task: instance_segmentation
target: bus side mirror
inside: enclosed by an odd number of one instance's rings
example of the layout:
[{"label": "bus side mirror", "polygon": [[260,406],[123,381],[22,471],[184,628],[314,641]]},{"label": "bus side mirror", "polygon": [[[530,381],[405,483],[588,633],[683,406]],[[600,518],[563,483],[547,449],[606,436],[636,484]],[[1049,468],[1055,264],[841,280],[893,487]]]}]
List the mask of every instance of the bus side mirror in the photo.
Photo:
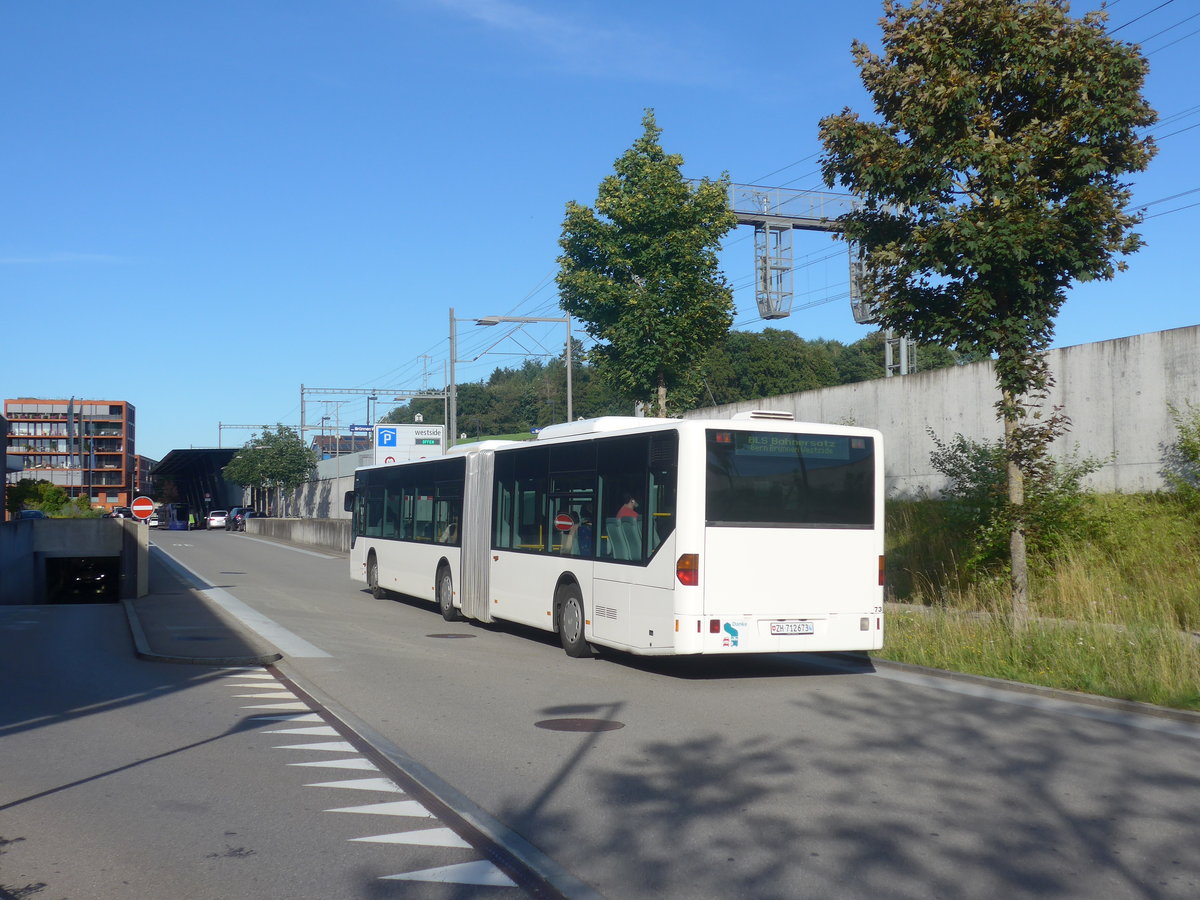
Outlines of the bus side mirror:
[{"label": "bus side mirror", "polygon": [[354,507],[354,501],[355,493],[352,489],[351,491],[346,491],[344,495],[343,508],[345,512],[352,512]]}]

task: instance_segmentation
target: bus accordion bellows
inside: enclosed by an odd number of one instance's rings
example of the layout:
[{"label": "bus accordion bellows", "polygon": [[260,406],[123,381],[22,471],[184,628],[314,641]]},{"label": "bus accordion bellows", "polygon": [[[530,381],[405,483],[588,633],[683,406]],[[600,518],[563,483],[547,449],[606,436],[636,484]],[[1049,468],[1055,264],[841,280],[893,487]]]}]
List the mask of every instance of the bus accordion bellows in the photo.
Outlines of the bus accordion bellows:
[{"label": "bus accordion bellows", "polygon": [[725,421],[607,417],[548,426],[532,442],[490,441],[458,446],[442,457],[358,469],[344,508],[352,513],[351,575],[380,598],[394,591],[436,603],[445,619],[506,620],[556,632],[569,656],[587,656],[597,646],[646,655],[878,650],[883,642],[884,485],[882,436],[874,429],[795,422],[776,413],[747,413]]}]

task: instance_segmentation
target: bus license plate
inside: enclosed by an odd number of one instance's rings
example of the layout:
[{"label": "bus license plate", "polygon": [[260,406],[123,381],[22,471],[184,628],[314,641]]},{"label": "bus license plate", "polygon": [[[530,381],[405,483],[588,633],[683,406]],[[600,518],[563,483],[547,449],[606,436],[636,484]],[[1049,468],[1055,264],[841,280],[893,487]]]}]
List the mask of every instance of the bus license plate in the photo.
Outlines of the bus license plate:
[{"label": "bus license plate", "polygon": [[804,634],[814,634],[814,623],[806,621],[799,621],[795,622],[770,622],[770,634],[775,635]]}]

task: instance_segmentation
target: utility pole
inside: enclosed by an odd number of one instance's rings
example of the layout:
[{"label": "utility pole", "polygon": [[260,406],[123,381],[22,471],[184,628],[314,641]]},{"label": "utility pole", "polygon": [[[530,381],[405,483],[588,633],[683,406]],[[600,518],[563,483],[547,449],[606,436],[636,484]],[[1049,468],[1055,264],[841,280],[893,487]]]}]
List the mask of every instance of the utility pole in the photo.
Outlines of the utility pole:
[{"label": "utility pole", "polygon": [[449,311],[449,382],[447,389],[449,407],[448,424],[448,441],[447,448],[455,446],[457,441],[457,394],[455,365],[457,354],[456,326],[454,310],[452,306]]}]

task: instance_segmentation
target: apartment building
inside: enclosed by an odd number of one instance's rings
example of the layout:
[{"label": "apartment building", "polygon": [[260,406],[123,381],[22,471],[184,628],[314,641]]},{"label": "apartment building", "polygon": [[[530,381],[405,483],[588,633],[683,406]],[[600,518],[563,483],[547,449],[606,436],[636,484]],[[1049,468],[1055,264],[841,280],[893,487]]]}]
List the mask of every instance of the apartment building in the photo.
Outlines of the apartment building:
[{"label": "apartment building", "polygon": [[16,477],[48,481],[64,488],[70,497],[85,496],[90,498],[92,506],[109,510],[118,506],[128,506],[136,494],[135,407],[126,401],[19,398],[4,400],[4,416],[9,420],[7,454],[22,461],[23,471]]}]

